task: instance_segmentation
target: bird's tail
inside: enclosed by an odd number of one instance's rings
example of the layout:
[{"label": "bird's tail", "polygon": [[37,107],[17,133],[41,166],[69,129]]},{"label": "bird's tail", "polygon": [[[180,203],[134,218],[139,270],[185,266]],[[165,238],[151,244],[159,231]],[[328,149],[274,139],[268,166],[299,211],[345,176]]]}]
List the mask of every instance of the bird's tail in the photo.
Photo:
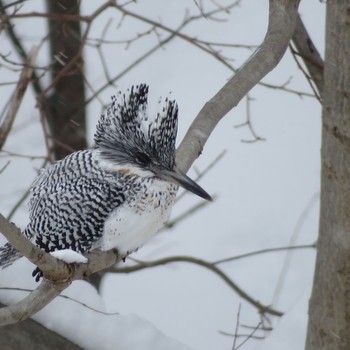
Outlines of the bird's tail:
[{"label": "bird's tail", "polygon": [[10,243],[6,243],[3,247],[0,247],[0,267],[3,268],[7,267],[17,260],[23,256],[14,248],[12,246]]}]

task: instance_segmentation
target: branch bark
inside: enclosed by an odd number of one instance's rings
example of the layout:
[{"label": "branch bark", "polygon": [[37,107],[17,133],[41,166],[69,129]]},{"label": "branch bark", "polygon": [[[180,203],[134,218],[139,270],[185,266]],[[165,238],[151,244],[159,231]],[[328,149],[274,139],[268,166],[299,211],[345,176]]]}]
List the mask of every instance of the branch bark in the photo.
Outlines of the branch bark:
[{"label": "branch bark", "polygon": [[202,152],[204,146],[211,133],[219,122],[230,110],[234,108],[247,93],[266,75],[277,65],[283,56],[293,35],[297,16],[298,7],[300,0],[270,0],[269,5],[269,22],[266,35],[260,47],[214,97],[206,103],[193,122],[180,145],[177,151],[176,161],[180,170],[187,172],[194,161]]},{"label": "branch bark", "polygon": [[15,225],[10,223],[0,214],[0,230],[3,234],[13,246],[17,250],[40,268],[44,274],[44,278],[39,287],[21,301],[13,305],[6,307],[0,309],[0,326],[15,323],[27,319],[47,305],[75,280],[82,279],[94,273],[105,269],[119,262],[122,259],[113,251],[104,252],[94,251],[85,255],[88,259],[88,264],[69,264],[57,259],[41,250],[24,237],[21,232]]},{"label": "branch bark", "polygon": [[350,350],[350,217],[349,213],[350,203],[350,78],[349,62],[350,42],[350,28],[349,23],[350,1],[327,1],[326,30],[326,40],[324,82],[323,115],[321,159],[322,164],[321,179],[321,195],[320,218],[318,246],[314,282],[309,308],[309,319],[306,346],[306,350]]},{"label": "branch bark", "polygon": [[322,99],[323,97],[323,93],[324,81],[323,77],[324,63],[322,58],[314,44],[306,29],[300,16],[298,14],[295,30],[293,34],[292,40],[299,54],[303,60],[306,67],[309,73],[317,88],[319,94]]},{"label": "branch bark", "polygon": [[158,266],[160,266],[175,262],[185,262],[201,266],[212,271],[218,276],[232,289],[242,298],[252,305],[258,310],[260,314],[268,314],[281,317],[283,313],[268,306],[263,305],[248,294],[244,291],[227,275],[219,268],[213,263],[207,262],[207,261],[189,256],[175,256],[152,261],[144,261],[140,262],[136,265],[123,267],[113,267],[107,270],[108,272],[117,273],[130,273],[141,270]]},{"label": "branch bark", "polygon": [[11,99],[9,107],[6,115],[0,127],[0,150],[1,150],[7,139],[20,106],[28,85],[31,79],[38,51],[38,47],[33,46],[28,55],[27,62],[22,71],[20,77],[13,95]]},{"label": "branch bark", "polygon": [[[87,148],[86,134],[85,109],[80,108],[85,103],[85,92],[83,71],[83,62],[80,51],[81,43],[81,30],[79,21],[66,21],[59,17],[67,14],[75,16],[79,16],[79,1],[65,0],[46,0],[49,14],[53,14],[57,17],[49,18],[49,37],[50,49],[53,62],[51,69],[52,81],[57,81],[54,87],[53,93],[49,98],[45,98],[46,115],[53,140],[53,152],[56,159],[62,159],[72,150],[78,150]],[[62,74],[62,72],[68,63],[77,56],[79,57],[69,71]]]},{"label": "branch bark", "polygon": [[[81,348],[53,331],[46,328],[34,320],[29,319],[19,324],[14,324],[0,327],[0,348],[3,349],[30,350],[59,350],[63,349],[68,350],[81,350]],[[5,305],[0,304],[0,307],[5,307]]]}]

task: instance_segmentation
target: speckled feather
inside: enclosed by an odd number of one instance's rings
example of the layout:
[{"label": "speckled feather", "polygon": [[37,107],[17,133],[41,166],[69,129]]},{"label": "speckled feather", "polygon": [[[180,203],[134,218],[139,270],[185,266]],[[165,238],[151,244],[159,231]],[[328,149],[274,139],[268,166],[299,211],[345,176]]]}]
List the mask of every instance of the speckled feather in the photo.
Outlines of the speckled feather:
[{"label": "speckled feather", "polygon": [[[112,98],[112,104],[100,118],[95,135],[95,148],[88,150],[75,152],[43,170],[33,184],[30,205],[30,221],[23,234],[38,246],[47,252],[65,249],[71,249],[80,253],[96,248],[104,250],[115,248],[125,256],[139,247],[159,229],[167,218],[176,194],[177,186],[157,178],[145,166],[145,159],[169,168],[175,165],[175,143],[177,131],[177,117],[178,109],[175,101],[165,100],[162,108],[153,121],[149,120],[147,103],[149,86],[142,84],[131,88],[124,94],[120,93]],[[18,252],[7,243],[4,247],[0,248],[0,266],[6,267],[21,256]]]}]

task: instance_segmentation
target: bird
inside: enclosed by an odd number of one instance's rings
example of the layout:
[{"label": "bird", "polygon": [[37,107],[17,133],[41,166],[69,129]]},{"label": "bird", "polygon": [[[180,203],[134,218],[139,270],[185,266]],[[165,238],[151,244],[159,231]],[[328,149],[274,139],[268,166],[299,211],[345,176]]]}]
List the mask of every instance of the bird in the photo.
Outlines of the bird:
[{"label": "bird", "polygon": [[[151,113],[148,103],[149,87],[146,83],[132,86],[124,92],[120,91],[112,97],[112,102],[97,123],[93,148],[75,152],[41,170],[32,186],[29,204],[29,223],[21,233],[44,252],[51,253],[66,249],[82,254],[98,248],[103,251],[115,249],[122,258],[134,252],[155,235],[168,219],[179,186],[206,200],[211,200],[211,196],[193,180],[179,170],[175,161],[175,147],[178,125],[178,106],[175,100],[160,98],[158,111]],[[23,256],[7,242],[0,250],[0,267],[5,268]],[[37,269],[32,272],[37,281],[42,277],[41,271]]]}]

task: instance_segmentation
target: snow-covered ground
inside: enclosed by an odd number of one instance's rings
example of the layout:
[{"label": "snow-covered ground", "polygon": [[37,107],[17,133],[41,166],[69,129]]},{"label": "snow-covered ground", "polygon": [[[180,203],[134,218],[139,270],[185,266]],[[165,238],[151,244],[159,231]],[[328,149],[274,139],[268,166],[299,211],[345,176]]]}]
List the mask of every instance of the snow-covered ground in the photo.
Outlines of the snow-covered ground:
[{"label": "snow-covered ground", "polygon": [[[213,133],[195,167],[201,171],[225,149],[225,157],[199,182],[209,193],[218,195],[214,202],[171,229],[158,235],[132,256],[137,259],[151,260],[174,255],[188,255],[212,261],[262,249],[289,245],[314,243],[317,239],[319,199],[321,108],[316,99],[258,86],[250,94],[252,123],[257,134],[267,140],[253,143],[241,142],[253,138],[247,127],[234,128],[246,120],[246,105],[244,100],[226,116]],[[239,324],[255,327],[261,321],[257,310],[238,296],[212,272],[201,267],[183,263],[176,263],[125,275],[108,275],[103,279],[100,296],[87,282],[76,282],[64,293],[93,308],[113,315],[99,313],[71,300],[58,298],[33,318],[89,349],[232,349],[233,338],[220,332],[234,333],[239,309]],[[286,313],[281,319],[271,318],[263,324],[273,327],[272,331],[256,331],[255,336],[266,336],[264,340],[248,339],[242,349],[287,350],[302,349],[305,339],[307,319],[307,306],[311,290],[315,253],[312,248],[297,251],[268,253],[219,265],[239,286],[254,298]],[[155,102],[170,91],[180,107],[178,143],[182,138],[191,122],[206,101],[216,93],[232,74],[228,69],[190,44],[177,39],[137,66],[118,82],[119,89],[144,81],[151,86],[150,99]],[[212,41],[259,45],[264,36],[267,22],[268,1],[245,0],[228,15],[220,14],[218,18],[228,18],[227,22],[198,21],[186,28],[185,33]],[[29,90],[15,122],[13,133],[4,148],[8,151],[27,154],[46,155],[38,113]],[[0,175],[0,211],[6,215],[31,183],[43,160],[15,158]],[[154,0],[137,2],[131,9],[176,29],[184,17],[186,7],[195,15],[199,12],[194,1],[169,1]],[[112,76],[158,41],[154,36],[147,36],[124,51],[117,45],[104,45],[104,54]],[[303,0],[299,11],[319,50],[323,53],[325,6],[318,1]],[[106,40],[117,40],[130,37],[148,28],[135,20],[126,19],[120,31],[116,31],[119,20],[113,11],[107,11],[93,26],[90,36],[99,37],[109,17],[113,20]],[[310,88],[288,52],[278,67],[265,78],[265,82],[281,85],[294,76],[288,87],[310,92]],[[0,287],[32,288],[36,285],[31,276],[32,266],[23,259],[0,273]],[[86,56],[86,66],[90,83],[97,89],[105,80],[97,52],[90,50]],[[42,32],[42,21],[32,22],[30,35],[23,19],[16,29],[28,38],[27,47],[38,40]],[[201,200],[188,194],[173,208],[173,219]],[[101,110],[100,104],[96,101],[89,105],[89,138],[90,142]],[[252,53],[248,50],[226,49],[237,68]],[[11,220],[23,228],[28,220],[27,206],[23,204]],[[24,296],[25,292],[1,291],[0,298],[2,302],[12,302]],[[15,75],[1,67],[0,82],[13,80]],[[29,1],[24,4],[26,11],[40,10],[39,1]],[[83,1],[83,10],[87,15],[97,6],[95,2]],[[1,101],[6,101],[13,88],[0,86]],[[114,91],[110,88],[102,93],[105,103]],[[38,64],[44,64],[47,51],[41,50]],[[252,330],[240,327],[239,334],[249,334]],[[6,163],[8,158],[0,157],[0,170]],[[10,46],[2,47],[1,52],[13,51]],[[9,45],[2,32],[2,45]],[[244,337],[237,340],[236,345],[243,341]],[[188,175],[195,177],[193,169]]]}]

